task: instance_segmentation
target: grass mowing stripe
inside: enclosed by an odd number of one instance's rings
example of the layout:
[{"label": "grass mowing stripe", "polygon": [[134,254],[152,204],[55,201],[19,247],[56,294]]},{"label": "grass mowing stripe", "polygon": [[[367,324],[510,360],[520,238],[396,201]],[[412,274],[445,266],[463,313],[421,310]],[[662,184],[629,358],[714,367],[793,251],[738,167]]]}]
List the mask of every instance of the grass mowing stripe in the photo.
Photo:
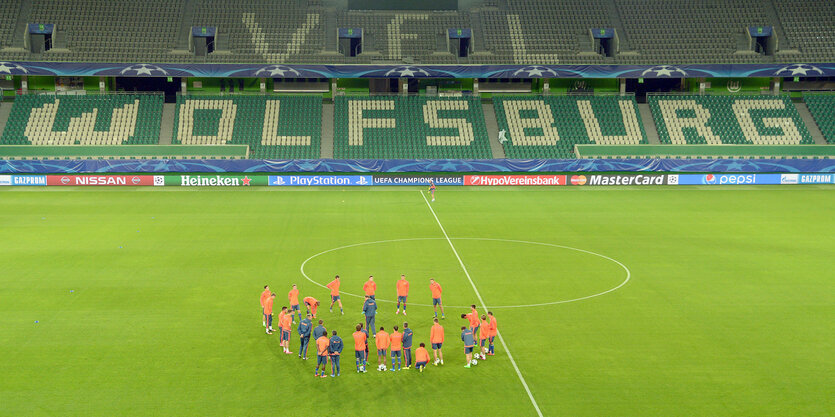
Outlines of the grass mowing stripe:
[{"label": "grass mowing stripe", "polygon": [[[426,198],[422,191],[418,191],[426,204],[441,230],[449,245],[456,257],[461,267],[473,289],[480,303],[487,313],[488,307],[483,300],[467,269],[439,219],[437,215],[429,202]],[[542,413],[511,353],[502,336],[500,331],[497,330],[497,335],[511,362],[518,377],[539,417],[543,417]]]}]

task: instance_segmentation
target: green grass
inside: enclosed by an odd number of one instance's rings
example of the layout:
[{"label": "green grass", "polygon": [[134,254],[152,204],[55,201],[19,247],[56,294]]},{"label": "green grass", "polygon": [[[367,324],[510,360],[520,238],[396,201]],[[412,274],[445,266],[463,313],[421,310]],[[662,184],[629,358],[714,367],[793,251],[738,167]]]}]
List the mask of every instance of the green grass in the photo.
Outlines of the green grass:
[{"label": "green grass", "polygon": [[[346,316],[322,312],[327,328],[338,330],[347,342],[341,379],[313,379],[313,362],[282,354],[276,337],[263,334],[258,297],[264,284],[270,284],[283,306],[291,283],[297,283],[302,293],[326,300],[328,292],[303,278],[299,265],[314,254],[344,245],[392,239],[430,238],[356,246],[313,257],[304,272],[323,284],[339,273],[345,292],[361,293],[361,283],[372,273],[378,281],[378,299],[393,299],[395,280],[404,272],[411,282],[410,302],[429,304],[428,278],[433,275],[444,287],[444,301],[451,306],[477,303],[477,296],[417,188],[331,189],[30,189],[10,187],[0,192],[0,358],[0,416],[216,415],[220,416],[313,415],[365,416],[389,412],[404,416],[449,415],[502,416],[536,414],[502,345],[495,356],[473,369],[464,370],[457,307],[446,310],[446,365],[423,372],[354,374],[349,328],[361,320],[359,299],[345,295]],[[490,306],[544,303],[587,296],[619,285],[626,271],[610,261],[583,252],[531,244],[458,238],[495,238],[549,243],[597,252],[622,262],[631,272],[631,280],[617,291],[582,301],[527,308],[494,308],[501,331],[544,416],[831,415],[835,308],[831,273],[835,256],[834,188],[822,186],[748,187],[612,188],[440,189],[433,207],[485,302]],[[430,307],[410,306],[408,319],[418,342],[427,341],[432,315]],[[383,301],[377,323],[388,328],[404,321]]]}]

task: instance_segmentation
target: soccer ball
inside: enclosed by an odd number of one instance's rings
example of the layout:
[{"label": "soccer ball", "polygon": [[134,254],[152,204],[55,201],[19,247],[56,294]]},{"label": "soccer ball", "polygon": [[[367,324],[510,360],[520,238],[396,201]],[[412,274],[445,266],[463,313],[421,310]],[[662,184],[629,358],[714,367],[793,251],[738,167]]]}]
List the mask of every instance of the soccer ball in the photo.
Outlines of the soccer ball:
[{"label": "soccer ball", "polygon": [[365,366],[360,366],[360,372],[365,372]]},{"label": "soccer ball", "polygon": [[382,365],[379,365],[377,369],[379,370],[377,371],[386,371],[387,369],[387,368],[384,364],[380,364]]},{"label": "soccer ball", "polygon": [[478,363],[477,359],[472,359],[471,361],[471,365],[475,366],[475,365],[479,364]]}]

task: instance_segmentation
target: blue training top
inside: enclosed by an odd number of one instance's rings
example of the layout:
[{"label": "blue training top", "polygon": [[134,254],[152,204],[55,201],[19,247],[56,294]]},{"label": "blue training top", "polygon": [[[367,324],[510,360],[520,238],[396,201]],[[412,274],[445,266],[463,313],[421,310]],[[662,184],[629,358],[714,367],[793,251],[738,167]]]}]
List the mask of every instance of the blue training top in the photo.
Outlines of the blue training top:
[{"label": "blue training top", "polygon": [[324,326],[320,324],[313,331],[313,336],[314,340],[318,340],[319,337],[323,336],[327,336],[327,331]]},{"label": "blue training top", "polygon": [[330,338],[329,351],[329,353],[333,354],[334,353],[341,353],[343,349],[343,343],[342,339],[338,336],[335,335]]},{"label": "blue training top", "polygon": [[311,328],[312,324],[310,320],[306,318],[299,323],[297,330],[300,336],[307,338],[311,337],[310,336]]},{"label": "blue training top", "polygon": [[403,335],[402,340],[403,348],[411,348],[412,344],[413,331],[409,328],[407,328],[403,330]]},{"label": "blue training top", "polygon": [[374,299],[368,298],[365,302],[363,308],[363,313],[367,316],[372,316],[376,315],[377,305]]}]

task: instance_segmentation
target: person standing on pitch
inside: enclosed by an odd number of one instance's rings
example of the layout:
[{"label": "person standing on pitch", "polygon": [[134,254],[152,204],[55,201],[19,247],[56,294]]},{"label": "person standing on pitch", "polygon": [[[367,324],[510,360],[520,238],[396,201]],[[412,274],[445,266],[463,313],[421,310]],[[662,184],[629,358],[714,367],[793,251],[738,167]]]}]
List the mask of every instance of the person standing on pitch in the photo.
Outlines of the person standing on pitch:
[{"label": "person standing on pitch", "polygon": [[272,325],[272,314],[275,295],[274,293],[271,293],[270,297],[265,300],[264,309],[263,307],[264,313],[264,319],[266,330],[266,334],[272,334],[273,330]]},{"label": "person standing on pitch", "polygon": [[331,369],[332,367],[331,377],[340,376],[340,356],[343,349],[343,342],[341,338],[337,335],[337,330],[332,331],[332,336],[329,341],[329,352],[331,360]]},{"label": "person standing on pitch", "polygon": [[319,376],[318,372],[321,365],[322,367],[322,373],[321,377],[327,377],[326,372],[327,364],[329,355],[328,353],[330,342],[326,334],[316,339],[317,353],[317,364],[314,376]]},{"label": "person standing on pitch", "polygon": [[428,363],[429,359],[429,355],[427,350],[425,348],[425,344],[421,342],[415,353],[416,357],[416,369],[422,372]]},{"label": "person standing on pitch", "polygon": [[395,325],[393,328],[393,332],[389,335],[390,345],[392,364],[391,371],[395,371],[395,359],[397,364],[397,370],[400,370],[401,367],[402,341],[403,336],[402,333],[398,332],[398,326]]},{"label": "person standing on pitch", "polygon": [[292,318],[294,310],[298,312],[299,321],[301,319],[300,307],[298,298],[299,296],[299,291],[297,288],[296,284],[293,284],[291,289],[288,294],[288,298],[290,305],[290,313]]},{"label": "person standing on pitch", "polygon": [[433,303],[434,314],[437,319],[437,310],[440,306],[441,314],[441,319],[445,318],[444,315],[444,311],[441,300],[442,289],[439,283],[438,283],[432,278],[430,278],[430,290],[432,295]]},{"label": "person standing on pitch", "polygon": [[403,327],[404,327],[402,340],[403,344],[403,350],[405,369],[409,369],[412,363],[411,358],[411,352],[413,332],[409,327],[408,324],[404,322]]},{"label": "person standing on pitch", "polygon": [[331,293],[330,292],[331,297],[330,312],[334,311],[333,310],[334,303],[338,302],[341,313],[344,315],[344,311],[340,296],[339,290],[340,286],[340,279],[339,275],[336,275],[334,280],[329,283],[326,287],[330,289]]},{"label": "person standing on pitch", "polygon": [[472,354],[475,343],[472,330],[464,326],[460,327],[462,331],[461,335],[461,339],[464,343],[466,363],[465,368],[471,368]]},{"label": "person standing on pitch", "polygon": [[293,314],[290,312],[283,315],[281,322],[279,323],[281,332],[280,337],[280,344],[284,349],[284,354],[292,354],[289,348],[289,342],[291,331]]},{"label": "person standing on pitch", "polygon": [[356,331],[352,334],[355,344],[355,355],[357,372],[366,372],[365,368],[367,364],[367,341],[368,335],[364,330],[363,332],[362,324],[356,324]]},{"label": "person standing on pitch", "polygon": [[486,345],[489,338],[490,331],[489,330],[489,322],[486,315],[482,315],[479,335],[481,356],[481,360],[486,360],[486,356],[488,349]]},{"label": "person standing on pitch", "polygon": [[366,361],[368,359],[369,355],[368,339],[370,339],[370,336],[368,331],[360,322],[359,327],[360,325],[360,331],[364,333],[365,335],[365,347],[364,349]]},{"label": "person standing on pitch", "polygon": [[477,310],[475,305],[471,305],[471,310],[472,318],[474,318],[475,319],[474,326],[471,326],[475,338],[478,335],[480,326],[479,318],[479,314]]},{"label": "person standing on pitch", "polygon": [[313,334],[313,339],[317,341],[319,337],[324,336],[322,335],[327,336],[327,330],[323,325],[323,320],[318,320],[318,325],[315,329],[314,327],[312,334]]},{"label": "person standing on pitch", "polygon": [[431,201],[433,202],[435,201],[435,197],[434,196],[436,187],[433,181],[433,180],[430,179],[429,182],[429,190],[431,197]]},{"label": "person standing on pitch", "polygon": [[404,317],[406,314],[406,302],[409,290],[409,283],[406,279],[405,275],[401,275],[400,279],[396,282],[397,294],[397,309],[396,314],[400,314],[400,307],[401,301],[403,304],[403,311]]},{"label": "person standing on pitch", "polygon": [[300,341],[299,358],[305,360],[307,359],[306,354],[307,354],[308,346],[311,335],[312,325],[311,316],[308,314],[305,318],[301,320],[297,328],[297,330],[300,336]]},{"label": "person standing on pitch", "polygon": [[372,298],[370,299],[375,299],[376,285],[373,276],[369,276],[369,278],[367,282],[363,284],[363,289],[365,293],[366,296]]},{"label": "person standing on pitch", "polygon": [[497,322],[495,317],[494,317],[492,312],[488,312],[489,324],[489,335],[488,333],[489,341],[489,346],[487,355],[492,356],[494,355],[494,340],[497,334]]},{"label": "person standing on pitch", "polygon": [[374,299],[370,296],[366,296],[365,302],[362,311],[365,316],[366,320],[366,328],[372,332],[371,337],[376,337],[375,328],[375,318],[377,309],[377,305]]},{"label": "person standing on pitch", "polygon": [[381,326],[378,332],[376,332],[376,344],[378,355],[378,367],[385,364],[385,360],[387,356],[387,352],[389,345],[389,336],[387,332],[385,332],[384,327]]},{"label": "person standing on pitch", "polygon": [[267,327],[266,318],[266,316],[264,310],[265,304],[267,299],[270,298],[271,293],[268,285],[264,285],[264,290],[262,293],[260,297],[260,304],[262,308],[262,319],[263,319],[262,323],[265,328]]},{"label": "person standing on pitch", "polygon": [[439,323],[438,319],[434,318],[434,323],[430,331],[430,341],[432,346],[434,357],[434,364],[436,367],[439,363],[443,365],[442,345],[444,341],[444,329]]},{"label": "person standing on pitch", "polygon": [[312,313],[312,316],[315,320],[320,302],[312,296],[308,296],[303,299],[304,304],[305,303],[308,315]]},{"label": "person standing on pitch", "polygon": [[[277,317],[276,321],[279,327],[279,333],[281,329],[281,324],[285,315],[287,314],[287,307],[283,306]],[[279,336],[280,340],[280,345],[281,343],[281,333]],[[270,329],[271,331],[275,331],[271,328]]]}]

